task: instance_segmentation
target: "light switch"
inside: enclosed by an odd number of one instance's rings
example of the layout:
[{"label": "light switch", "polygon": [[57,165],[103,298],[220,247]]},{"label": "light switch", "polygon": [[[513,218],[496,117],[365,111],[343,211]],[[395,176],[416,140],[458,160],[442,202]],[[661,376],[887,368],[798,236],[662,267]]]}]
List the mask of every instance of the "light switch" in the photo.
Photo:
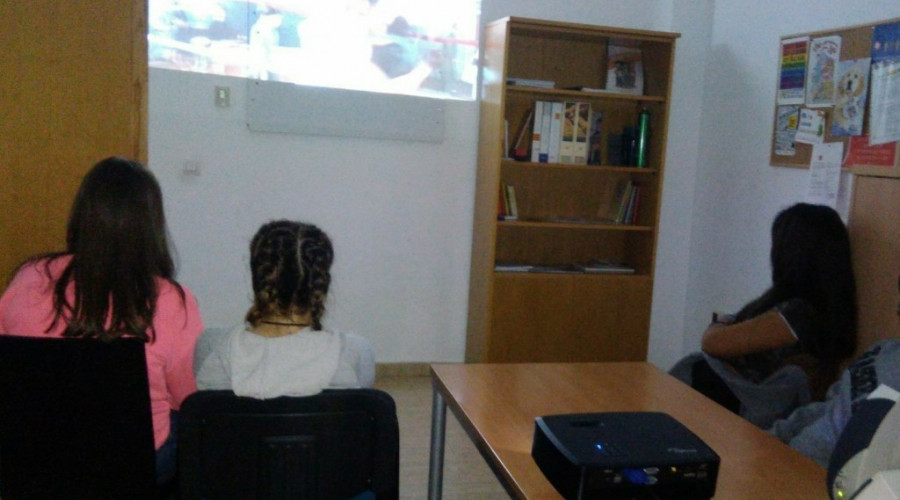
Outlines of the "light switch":
[{"label": "light switch", "polygon": [[224,86],[216,86],[215,91],[215,106],[222,108],[228,108],[230,105],[230,87]]}]

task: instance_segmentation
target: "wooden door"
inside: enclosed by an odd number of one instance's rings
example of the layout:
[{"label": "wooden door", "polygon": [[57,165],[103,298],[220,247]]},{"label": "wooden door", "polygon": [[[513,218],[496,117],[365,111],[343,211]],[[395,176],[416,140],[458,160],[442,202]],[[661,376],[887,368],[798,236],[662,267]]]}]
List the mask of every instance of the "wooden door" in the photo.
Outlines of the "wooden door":
[{"label": "wooden door", "polygon": [[84,173],[100,159],[117,154],[146,162],[147,57],[146,44],[146,0],[13,0],[0,2],[0,143],[0,290],[4,288],[13,269],[25,258],[36,253],[64,249],[66,219],[75,192]]},{"label": "wooden door", "polygon": [[848,226],[850,234],[859,301],[859,343],[858,354],[863,352],[874,342],[884,338],[900,337],[897,312],[898,294],[898,276],[900,272],[900,179],[881,177],[857,176],[855,180],[853,201]]}]

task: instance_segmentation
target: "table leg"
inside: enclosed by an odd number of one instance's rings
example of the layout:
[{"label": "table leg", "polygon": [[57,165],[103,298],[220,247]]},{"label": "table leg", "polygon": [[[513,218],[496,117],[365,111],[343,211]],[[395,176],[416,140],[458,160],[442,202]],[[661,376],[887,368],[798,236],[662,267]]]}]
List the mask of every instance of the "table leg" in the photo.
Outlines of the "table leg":
[{"label": "table leg", "polygon": [[433,398],[430,452],[430,462],[428,486],[428,500],[441,500],[442,494],[444,451],[446,424],[446,403],[443,396],[435,385],[433,388]]}]

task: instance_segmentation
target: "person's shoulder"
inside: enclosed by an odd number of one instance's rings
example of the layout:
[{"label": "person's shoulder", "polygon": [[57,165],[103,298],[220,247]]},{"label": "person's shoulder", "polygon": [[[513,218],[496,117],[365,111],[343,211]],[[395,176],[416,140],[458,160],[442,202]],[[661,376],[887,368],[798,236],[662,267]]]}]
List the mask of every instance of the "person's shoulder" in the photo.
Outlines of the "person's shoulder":
[{"label": "person's shoulder", "polygon": [[333,331],[332,333],[340,338],[343,344],[350,348],[355,348],[355,350],[372,350],[371,342],[366,338],[356,333],[339,331]]},{"label": "person's shoulder", "polygon": [[12,284],[26,282],[30,283],[38,281],[43,282],[50,280],[55,280],[72,259],[71,255],[63,254],[32,258],[22,263],[16,271]]},{"label": "person's shoulder", "polygon": [[169,306],[170,307],[174,306],[183,307],[190,309],[197,309],[197,301],[191,289],[186,286],[181,284],[176,281],[162,278],[157,278],[157,303],[159,307]]}]

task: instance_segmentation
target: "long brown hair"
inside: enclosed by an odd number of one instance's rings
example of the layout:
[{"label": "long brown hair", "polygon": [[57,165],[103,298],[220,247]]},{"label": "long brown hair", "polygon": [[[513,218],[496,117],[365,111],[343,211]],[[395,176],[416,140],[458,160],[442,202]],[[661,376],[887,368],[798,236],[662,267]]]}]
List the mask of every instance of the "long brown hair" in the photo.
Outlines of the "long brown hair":
[{"label": "long brown hair", "polygon": [[[174,266],[168,245],[161,190],[153,174],[139,162],[112,156],[99,162],[84,177],[73,204],[67,226],[67,251],[36,257],[30,261],[46,259],[48,275],[51,261],[69,255],[71,259],[54,284],[54,320],[48,331],[63,320],[68,324],[63,336],[110,340],[125,335],[152,342],[154,337],[153,321],[158,293],[157,278],[169,280],[184,298],[184,290],[173,280]],[[74,296],[70,303],[66,291],[74,287]]]},{"label": "long brown hair", "polygon": [[736,316],[741,320],[756,316],[785,300],[796,297],[803,298],[813,306],[820,318],[818,335],[811,339],[812,354],[819,358],[835,362],[845,359],[854,353],[857,343],[857,311],[855,279],[852,266],[850,241],[848,231],[835,210],[827,206],[798,203],[785,209],[778,214],[772,226],[772,244],[770,257],[773,285],[764,294],[744,307]]}]

